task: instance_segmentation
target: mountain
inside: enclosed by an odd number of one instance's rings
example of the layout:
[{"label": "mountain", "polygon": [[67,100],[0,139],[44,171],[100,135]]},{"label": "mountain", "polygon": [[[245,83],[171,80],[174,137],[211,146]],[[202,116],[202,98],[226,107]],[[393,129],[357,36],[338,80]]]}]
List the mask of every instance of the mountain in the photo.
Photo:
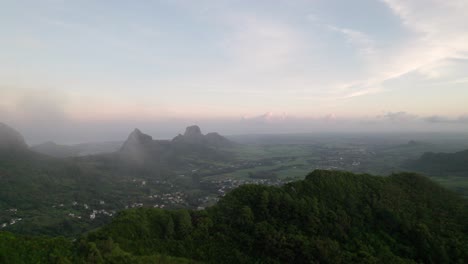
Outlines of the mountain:
[{"label": "mountain", "polygon": [[[0,163],[0,213],[0,229],[23,234],[64,235],[69,236],[93,229],[110,220],[112,212],[143,202],[151,204],[153,198],[149,198],[149,192],[171,192],[192,190],[197,188],[191,177],[178,177],[175,170],[190,171],[212,161],[221,159],[226,156],[224,152],[204,143],[194,144],[183,142],[176,143],[169,140],[156,140],[137,129],[135,129],[117,152],[80,157],[56,158],[52,156],[72,155],[71,153],[57,152],[64,147],[53,143],[44,144],[40,147],[50,147],[48,156],[29,150],[20,133],[2,124],[0,131],[1,140]],[[101,212],[98,218],[90,218],[95,210]],[[189,206],[184,202],[173,206]],[[105,201],[104,205],[99,203]]]},{"label": "mountain", "polygon": [[413,170],[436,176],[455,176],[468,177],[468,150],[466,150],[453,153],[438,153],[428,152],[424,153],[421,157],[415,160],[410,161],[405,164],[405,167]]},{"label": "mountain", "polygon": [[197,144],[203,144],[204,142],[204,136],[201,132],[201,130],[198,126],[194,125],[186,128],[185,132],[182,139],[186,142],[188,143]]},{"label": "mountain", "polygon": [[3,123],[0,123],[0,152],[10,152],[27,151],[28,147],[23,137],[19,132],[14,129]]},{"label": "mountain", "polygon": [[[16,233],[29,234],[54,235],[60,234],[64,235],[77,234],[101,225],[107,220],[102,218],[92,222],[90,218],[81,220],[72,217],[68,214],[89,215],[96,201],[105,200],[107,208],[120,208],[122,197],[128,197],[128,193],[132,193],[131,188],[118,181],[118,176],[103,163],[97,160],[90,162],[83,162],[77,159],[59,159],[29,150],[20,133],[12,128],[1,123],[0,132],[0,230],[8,230]],[[125,196],[119,194],[125,192]],[[83,204],[87,204],[85,209]],[[1,258],[0,263],[4,263]]]},{"label": "mountain", "polygon": [[[258,185],[244,185],[227,194],[215,206],[199,211],[153,209],[143,208],[121,211],[111,223],[98,230],[88,234],[74,244],[61,240],[15,237],[10,234],[0,234],[0,259],[17,263],[25,260],[26,256],[34,256],[35,262],[46,262],[55,259],[77,263],[87,262],[100,263],[203,263],[465,263],[468,259],[468,202],[450,191],[443,188],[422,176],[410,173],[395,174],[385,177],[334,171],[317,170],[309,174],[304,180],[289,183],[281,187]],[[57,250],[32,250],[39,246]]]},{"label": "mountain", "polygon": [[194,125],[186,128],[185,134],[176,136],[172,141],[174,142],[181,143],[194,144],[220,148],[233,146],[234,143],[226,138],[215,132],[208,133],[207,135],[202,134],[201,130],[198,126]]},{"label": "mountain", "polygon": [[122,160],[130,164],[142,166],[149,166],[153,167],[158,166],[162,166],[166,161],[167,154],[171,147],[171,142],[168,140],[155,140],[150,136],[141,132],[139,129],[135,129],[129,136],[127,140],[123,144],[118,154]]},{"label": "mountain", "polygon": [[157,162],[159,157],[161,156],[162,148],[158,142],[152,139],[152,137],[146,134],[142,133],[139,129],[135,129],[124,143],[119,151],[119,154],[122,159],[126,161],[141,165],[151,162]]},{"label": "mountain", "polygon": [[182,166],[187,163],[187,159],[209,159],[216,160],[225,157],[227,154],[217,149],[232,146],[232,142],[217,133],[209,133],[206,135],[202,134],[201,129],[197,126],[188,126],[182,136],[180,134],[171,140],[155,140],[150,136],[141,132],[139,129],[135,129],[124,143],[118,153],[119,157],[127,163],[142,166],[150,165],[169,166]]},{"label": "mountain", "polygon": [[71,146],[64,145],[60,145],[50,141],[38,145],[32,146],[30,149],[35,152],[39,153],[53,157],[62,158],[78,156],[79,152],[79,149],[75,147]]}]

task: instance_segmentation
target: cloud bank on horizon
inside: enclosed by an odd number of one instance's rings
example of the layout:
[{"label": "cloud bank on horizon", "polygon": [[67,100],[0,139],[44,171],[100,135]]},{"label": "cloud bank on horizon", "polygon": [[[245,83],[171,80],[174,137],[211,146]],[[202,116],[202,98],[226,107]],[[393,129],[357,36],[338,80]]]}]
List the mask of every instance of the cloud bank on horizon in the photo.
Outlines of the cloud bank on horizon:
[{"label": "cloud bank on horizon", "polygon": [[401,130],[432,131],[466,131],[468,111],[468,18],[468,0],[369,0],[347,1],[330,0],[254,1],[204,0],[199,1],[161,0],[148,2],[47,0],[41,1],[5,0],[0,14],[0,119],[24,130],[35,130],[32,141],[61,138],[65,141],[98,139],[97,133],[109,134],[112,128],[117,138],[130,127],[147,124],[151,131],[164,126],[162,134],[173,132],[190,122],[223,127],[225,133],[280,132],[296,132],[395,129],[395,123],[404,124],[396,127]]}]

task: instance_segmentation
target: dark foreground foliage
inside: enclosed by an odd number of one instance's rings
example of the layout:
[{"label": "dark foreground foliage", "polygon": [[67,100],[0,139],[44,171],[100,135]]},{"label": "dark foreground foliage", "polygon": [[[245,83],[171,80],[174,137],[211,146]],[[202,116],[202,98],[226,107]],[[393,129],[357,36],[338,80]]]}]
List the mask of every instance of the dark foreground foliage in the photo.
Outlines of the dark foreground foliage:
[{"label": "dark foreground foliage", "polygon": [[302,181],[293,182],[282,187],[272,187],[256,185],[245,185],[229,193],[215,206],[202,211],[147,209],[134,209],[121,212],[112,223],[73,242],[60,238],[53,239],[16,237],[7,233],[0,233],[0,263],[468,263],[468,204],[464,199],[419,175],[404,173],[381,177],[333,171],[313,171]]}]

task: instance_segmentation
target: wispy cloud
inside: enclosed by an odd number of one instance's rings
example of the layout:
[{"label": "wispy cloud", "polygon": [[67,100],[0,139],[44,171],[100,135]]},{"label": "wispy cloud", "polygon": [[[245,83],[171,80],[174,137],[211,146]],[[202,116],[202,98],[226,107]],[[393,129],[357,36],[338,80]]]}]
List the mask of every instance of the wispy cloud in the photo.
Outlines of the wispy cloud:
[{"label": "wispy cloud", "polygon": [[424,118],[425,121],[431,123],[444,123],[463,124],[468,124],[468,115],[464,115],[457,118],[450,118],[442,116],[435,115],[433,116],[432,116]]},{"label": "wispy cloud", "polygon": [[367,34],[363,32],[356,30],[334,26],[329,25],[329,28],[334,31],[338,32],[344,35],[346,39],[349,43],[357,48],[359,53],[366,58],[376,53],[375,41]]},{"label": "wispy cloud", "polygon": [[[382,0],[394,14],[400,18],[403,26],[412,33],[410,38],[404,40],[405,44],[395,51],[384,49],[380,50],[372,49],[374,43],[365,36],[351,30],[337,28],[336,30],[348,36],[350,42],[354,40],[354,43],[362,45],[365,51],[368,45],[375,59],[370,66],[371,70],[367,78],[350,82],[347,86],[349,91],[345,97],[361,96],[385,90],[379,87],[389,80],[396,79],[408,74],[415,72],[427,78],[441,78],[445,73],[445,60],[456,58],[464,58],[468,52],[468,21],[466,17],[468,10],[468,5],[466,1],[420,0],[411,1],[401,0]],[[355,87],[359,87],[358,92]]]},{"label": "wispy cloud", "polygon": [[[97,1],[88,1],[77,5],[65,0],[62,11],[43,5],[39,11],[34,8],[39,4],[24,5],[11,1],[18,13],[3,17],[2,40],[7,40],[24,33],[25,38],[12,44],[0,41],[0,77],[3,83],[24,83],[29,87],[56,87],[60,90],[73,92],[72,104],[66,106],[72,117],[93,118],[118,118],[126,113],[131,118],[172,114],[179,116],[239,116],[243,113],[287,112],[297,116],[325,115],[331,113],[350,117],[369,112],[373,117],[383,109],[402,108],[424,116],[440,105],[439,114],[460,114],[464,97],[468,96],[462,85],[468,82],[466,74],[467,61],[455,66],[450,60],[468,57],[468,5],[466,0],[381,0],[380,5],[370,4],[366,1],[355,2],[356,9],[365,15],[377,10],[386,16],[374,24],[364,23],[351,12],[336,12],[334,1],[272,1],[164,0],[135,5],[119,2],[109,9],[107,4]],[[12,109],[9,99],[1,93],[0,105]],[[388,120],[405,117],[393,114],[382,118]],[[446,90],[458,94],[442,93],[442,86],[447,86]],[[106,98],[106,107],[102,107],[100,98]],[[438,96],[445,97],[439,105]],[[93,114],[97,108],[100,115]]]},{"label": "wispy cloud", "polygon": [[[468,21],[465,16],[468,12],[468,5],[466,1],[422,0],[409,1],[397,0],[383,0],[394,13],[401,18],[402,23],[410,30],[419,35],[413,43],[418,44],[401,55],[407,55],[410,51],[414,56],[408,57],[408,61],[404,60],[400,60],[402,65],[406,64],[408,71],[413,70],[421,70],[422,73],[429,72],[429,76],[433,75],[437,67],[431,64],[439,63],[443,60],[462,57],[462,54],[468,52]],[[433,71],[426,71],[428,66]],[[409,63],[410,58],[414,63]]]},{"label": "wispy cloud", "polygon": [[224,44],[233,61],[243,68],[259,71],[269,71],[273,70],[284,69],[292,63],[301,53],[301,48],[303,48],[303,44],[300,38],[300,34],[286,24],[276,21],[258,16],[246,15],[236,15],[231,18],[229,22],[232,28],[224,40]]},{"label": "wispy cloud", "polygon": [[385,120],[393,122],[402,122],[413,121],[418,118],[418,116],[402,111],[398,112],[388,112],[382,115],[377,116],[377,119]]}]

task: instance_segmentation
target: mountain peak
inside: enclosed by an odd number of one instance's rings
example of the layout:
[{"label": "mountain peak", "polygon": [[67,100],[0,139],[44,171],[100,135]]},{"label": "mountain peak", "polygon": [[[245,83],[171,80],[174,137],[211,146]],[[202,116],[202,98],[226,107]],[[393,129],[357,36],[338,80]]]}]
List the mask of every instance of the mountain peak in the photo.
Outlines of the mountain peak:
[{"label": "mountain peak", "polygon": [[131,135],[143,135],[143,134],[140,129],[136,128],[131,132],[130,136]]},{"label": "mountain peak", "polygon": [[0,123],[0,150],[24,150],[28,148],[28,147],[23,137],[18,131],[3,123]]},{"label": "mountain peak", "polygon": [[137,128],[135,128],[131,134],[129,136],[126,142],[133,141],[135,141],[139,143],[150,142],[153,140],[151,136],[148,135],[143,133]]},{"label": "mountain peak", "polygon": [[195,125],[187,127],[183,137],[184,140],[189,143],[203,143],[204,139],[204,135],[203,135],[199,126]]},{"label": "mountain peak", "polygon": [[215,132],[212,132],[205,135],[202,133],[200,127],[196,125],[192,125],[187,127],[183,135],[180,134],[174,138],[173,138],[172,142],[184,143],[195,144],[199,145],[202,144],[207,146],[216,147],[224,147],[233,146],[232,142],[219,134]]},{"label": "mountain peak", "polygon": [[160,153],[161,149],[161,144],[156,141],[150,136],[141,132],[139,129],[135,128],[133,132],[129,136],[122,146],[119,152],[121,156],[124,160],[129,161],[135,164],[139,164],[140,165],[150,161]]},{"label": "mountain peak", "polygon": [[187,127],[185,131],[184,136],[188,137],[199,136],[204,135],[201,132],[201,131],[200,127],[196,125],[192,125],[192,126]]},{"label": "mountain peak", "polygon": [[153,141],[152,137],[148,135],[143,133],[137,128],[135,128],[132,133],[128,136],[128,138],[124,143],[122,147],[122,149],[126,148],[127,147],[138,145],[143,145],[149,143],[150,143]]}]

